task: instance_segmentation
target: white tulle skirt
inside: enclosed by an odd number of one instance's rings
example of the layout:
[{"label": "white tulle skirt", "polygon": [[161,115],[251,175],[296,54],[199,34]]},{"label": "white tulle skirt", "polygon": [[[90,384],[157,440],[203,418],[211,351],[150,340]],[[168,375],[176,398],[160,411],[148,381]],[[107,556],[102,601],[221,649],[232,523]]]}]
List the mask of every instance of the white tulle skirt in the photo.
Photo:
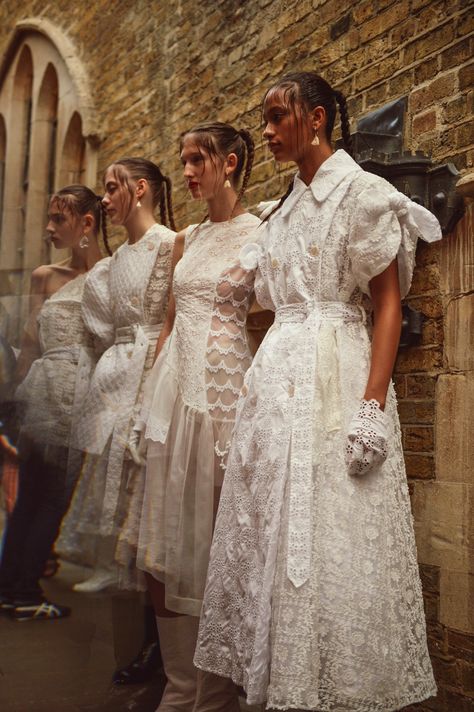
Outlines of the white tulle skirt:
[{"label": "white tulle skirt", "polygon": [[163,353],[150,374],[142,413],[146,429],[148,447],[142,509],[137,542],[137,566],[165,584],[166,594],[166,605],[170,610],[199,617],[206,578],[214,524],[223,477],[222,464],[234,421],[217,421],[204,409],[197,408],[186,403],[181,392],[178,374],[173,370],[171,353]]}]

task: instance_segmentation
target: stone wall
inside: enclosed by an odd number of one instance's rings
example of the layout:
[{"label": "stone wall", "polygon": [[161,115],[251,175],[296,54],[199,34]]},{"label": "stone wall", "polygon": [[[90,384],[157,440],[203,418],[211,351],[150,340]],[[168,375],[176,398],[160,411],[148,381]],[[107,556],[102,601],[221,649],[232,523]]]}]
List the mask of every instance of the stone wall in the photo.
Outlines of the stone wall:
[{"label": "stone wall", "polygon": [[[315,0],[215,0],[163,2],[148,0],[71,3],[67,1],[5,0],[0,4],[0,53],[5,52],[17,21],[45,16],[67,35],[75,50],[75,59],[86,71],[97,116],[98,150],[98,188],[103,170],[116,156],[139,153],[158,161],[174,180],[177,224],[181,227],[202,217],[202,207],[186,198],[179,164],[178,139],[181,132],[198,121],[217,117],[251,129],[257,144],[256,164],[247,197],[251,206],[281,194],[287,185],[289,169],[277,169],[261,141],[261,98],[273,79],[289,69],[316,69],[347,94],[352,121],[399,96],[409,96],[404,145],[413,150],[424,150],[437,162],[452,161],[461,172],[473,171],[473,8],[469,0]],[[472,416],[473,390],[473,220],[471,207],[452,235],[446,236],[441,244],[418,246],[418,265],[408,302],[425,315],[421,346],[401,350],[395,375],[427,608],[430,644],[440,691],[437,699],[415,708],[459,712],[474,708],[474,618],[474,552],[472,542],[473,445]]]}]

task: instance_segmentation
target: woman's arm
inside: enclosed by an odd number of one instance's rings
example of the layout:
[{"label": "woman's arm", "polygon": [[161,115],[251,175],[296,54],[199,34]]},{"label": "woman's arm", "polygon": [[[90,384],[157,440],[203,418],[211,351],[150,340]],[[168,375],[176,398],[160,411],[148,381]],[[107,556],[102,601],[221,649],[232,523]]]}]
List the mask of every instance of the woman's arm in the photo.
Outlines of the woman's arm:
[{"label": "woman's arm", "polygon": [[171,278],[169,302],[165,321],[159,337],[157,341],[154,357],[155,362],[166,340],[170,334],[173,328],[175,317],[175,301],[172,288],[172,283],[174,271],[176,265],[183,255],[185,238],[185,231],[182,231],[177,234],[175,239],[171,261]]},{"label": "woman's arm", "polygon": [[372,348],[371,363],[368,380],[364,396],[366,400],[375,399],[380,403],[380,407],[384,410],[387,392],[394,366],[400,338],[402,315],[397,260],[395,259],[383,272],[372,279],[369,284],[374,311],[374,323],[372,339]]},{"label": "woman's arm", "polygon": [[48,266],[42,266],[37,268],[32,272],[30,285],[29,304],[29,313],[22,339],[20,353],[18,357],[15,378],[17,383],[21,382],[26,376],[33,362],[41,356],[37,319],[42,306],[48,295],[47,289],[50,272]]}]

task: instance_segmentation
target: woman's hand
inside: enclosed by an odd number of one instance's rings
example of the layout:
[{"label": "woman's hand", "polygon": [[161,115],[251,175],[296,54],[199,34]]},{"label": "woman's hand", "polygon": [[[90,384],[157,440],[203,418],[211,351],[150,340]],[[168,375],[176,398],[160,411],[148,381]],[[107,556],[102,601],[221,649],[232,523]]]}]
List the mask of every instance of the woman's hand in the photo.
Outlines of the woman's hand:
[{"label": "woman's hand", "polygon": [[349,475],[356,476],[363,476],[379,466],[384,462],[387,456],[387,443],[388,437],[387,420],[376,399],[369,400],[362,400],[359,409],[349,425],[346,448],[346,462]]},{"label": "woman's hand", "polygon": [[128,442],[128,449],[134,463],[140,466],[146,465],[146,454],[147,448],[145,438],[142,430],[131,429]]}]

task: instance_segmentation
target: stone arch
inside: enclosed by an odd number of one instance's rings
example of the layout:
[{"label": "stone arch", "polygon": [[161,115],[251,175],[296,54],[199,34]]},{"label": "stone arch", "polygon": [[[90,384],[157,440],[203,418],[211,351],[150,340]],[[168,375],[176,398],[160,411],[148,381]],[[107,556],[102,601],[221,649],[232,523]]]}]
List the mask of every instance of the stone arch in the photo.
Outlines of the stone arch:
[{"label": "stone arch", "polygon": [[44,240],[46,209],[49,194],[60,187],[61,183],[80,182],[95,188],[97,173],[97,161],[101,135],[87,75],[71,40],[45,18],[28,18],[17,23],[6,50],[0,58],[0,113],[4,118],[8,139],[5,158],[5,185],[2,236],[0,240],[0,280],[12,285],[12,301],[15,305],[10,311],[11,321],[14,325],[10,338],[17,344],[27,309],[30,276],[33,269],[42,263],[64,259],[68,255],[63,251],[50,251]]},{"label": "stone arch", "polygon": [[62,29],[46,18],[26,18],[17,23],[6,49],[0,60],[0,86],[19,47],[28,35],[32,33],[38,33],[44,35],[54,46],[59,54],[63,59],[74,86],[78,101],[77,108],[82,117],[84,134],[87,138],[93,138],[99,142],[102,138],[102,133],[95,105],[92,96],[89,79],[75,46]]}]

